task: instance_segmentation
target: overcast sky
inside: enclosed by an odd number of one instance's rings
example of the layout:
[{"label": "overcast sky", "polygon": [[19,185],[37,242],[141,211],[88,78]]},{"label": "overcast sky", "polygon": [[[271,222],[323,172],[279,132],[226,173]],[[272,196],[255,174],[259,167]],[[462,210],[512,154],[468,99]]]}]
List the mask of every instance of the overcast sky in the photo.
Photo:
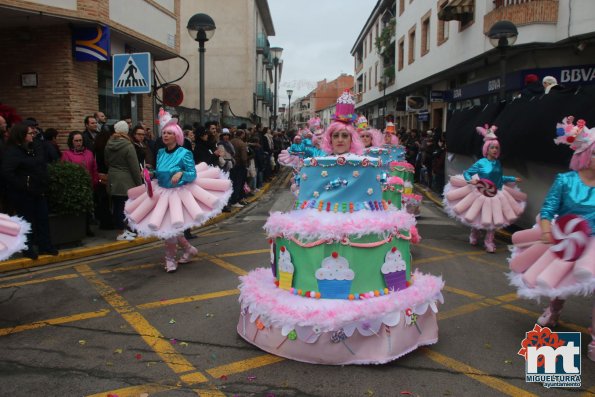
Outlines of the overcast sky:
[{"label": "overcast sky", "polygon": [[268,38],[271,46],[283,48],[282,58],[283,62],[282,78],[279,84],[279,105],[287,104],[287,89],[293,89],[292,101],[308,93],[316,87],[316,82],[325,79],[332,81],[342,73],[353,74],[353,58],[349,52],[378,0],[268,0],[276,35]]}]

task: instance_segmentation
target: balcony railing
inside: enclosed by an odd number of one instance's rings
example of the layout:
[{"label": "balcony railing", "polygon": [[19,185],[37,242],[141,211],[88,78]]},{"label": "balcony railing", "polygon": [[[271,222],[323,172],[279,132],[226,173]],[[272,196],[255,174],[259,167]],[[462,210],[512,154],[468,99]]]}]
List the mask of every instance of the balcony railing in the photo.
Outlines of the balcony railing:
[{"label": "balcony railing", "polygon": [[484,28],[486,30],[496,22],[502,20],[508,20],[512,22],[517,26],[522,26],[536,24],[554,24],[558,22],[558,18],[559,0],[493,0],[494,9],[484,16]]},{"label": "balcony railing", "polygon": [[536,1],[542,1],[540,0],[493,0],[494,6],[497,8],[502,7],[506,7],[508,6],[521,4],[528,3]]},{"label": "balcony railing", "polygon": [[266,92],[266,82],[262,81],[258,82],[257,81],[256,90],[256,94],[257,98],[261,100],[264,99]]},{"label": "balcony railing", "polygon": [[265,34],[261,32],[257,34],[256,41],[256,52],[259,54],[263,53],[267,45],[267,39]]}]

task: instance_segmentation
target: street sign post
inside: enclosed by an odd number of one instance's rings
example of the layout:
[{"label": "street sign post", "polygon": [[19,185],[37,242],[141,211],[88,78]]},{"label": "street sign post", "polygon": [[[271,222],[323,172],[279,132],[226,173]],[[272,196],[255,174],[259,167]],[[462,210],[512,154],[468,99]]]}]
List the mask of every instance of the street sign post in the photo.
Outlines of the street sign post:
[{"label": "street sign post", "polygon": [[130,94],[151,93],[152,72],[151,53],[134,53],[132,54],[114,54],[112,63],[113,67],[113,94]]}]

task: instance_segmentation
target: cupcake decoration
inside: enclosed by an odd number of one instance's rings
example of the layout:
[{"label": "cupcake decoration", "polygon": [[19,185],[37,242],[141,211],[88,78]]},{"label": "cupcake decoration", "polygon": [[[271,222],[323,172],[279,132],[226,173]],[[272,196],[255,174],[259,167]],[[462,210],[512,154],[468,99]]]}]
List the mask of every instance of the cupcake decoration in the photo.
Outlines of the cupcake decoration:
[{"label": "cupcake decoration", "polygon": [[279,269],[279,287],[286,290],[290,290],[292,286],[293,277],[294,271],[294,266],[291,261],[291,257],[289,252],[285,246],[281,246],[278,265]]},{"label": "cupcake decoration", "polygon": [[333,252],[331,256],[325,258],[322,262],[322,267],[316,271],[315,276],[318,282],[318,286],[322,297],[329,299],[347,299],[349,295],[351,287],[355,274],[349,267],[349,264],[347,260],[336,252]]},{"label": "cupcake decoration", "polygon": [[401,254],[396,247],[392,247],[385,256],[385,261],[382,266],[381,271],[383,274],[387,288],[392,291],[396,291],[404,289],[407,287],[406,271],[406,263],[402,258]]}]

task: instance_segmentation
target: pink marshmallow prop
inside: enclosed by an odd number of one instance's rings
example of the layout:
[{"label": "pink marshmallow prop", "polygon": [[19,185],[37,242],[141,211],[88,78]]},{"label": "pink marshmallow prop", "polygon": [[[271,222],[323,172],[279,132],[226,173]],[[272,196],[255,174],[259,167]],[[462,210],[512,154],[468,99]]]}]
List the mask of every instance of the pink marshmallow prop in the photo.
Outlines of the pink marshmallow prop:
[{"label": "pink marshmallow prop", "polygon": [[539,242],[532,242],[531,246],[510,260],[509,266],[512,271],[516,273],[523,273],[532,265],[546,252],[549,245],[544,244]]},{"label": "pink marshmallow prop", "polygon": [[145,185],[141,185],[132,188],[127,191],[128,198],[133,200],[137,198],[147,191],[146,190]]},{"label": "pink marshmallow prop", "polygon": [[570,262],[558,259],[556,259],[548,265],[538,276],[536,280],[536,286],[544,288],[556,288],[562,279],[569,273],[570,273],[573,267],[573,262]]},{"label": "pink marshmallow prop", "polygon": [[504,184],[503,189],[505,190],[513,197],[518,201],[526,201],[527,199],[527,194],[522,192],[523,191],[518,190]]},{"label": "pink marshmallow prop", "polygon": [[[482,206],[483,206],[486,198],[484,196],[480,196],[474,195],[476,198],[473,202],[470,207],[465,214],[464,217],[465,220],[470,223],[474,223],[476,219],[482,210]],[[471,197],[473,196],[468,196]]]},{"label": "pink marshmallow prop", "polygon": [[595,276],[595,260],[592,258],[595,258],[595,237],[591,237],[587,248],[581,257],[575,263],[573,271],[573,275],[577,280],[586,281],[590,280],[591,278]]},{"label": "pink marshmallow prop", "polygon": [[210,208],[211,209],[216,207],[218,200],[216,196],[205,190],[201,187],[195,184],[190,184],[192,185],[188,185],[191,193],[200,203]]},{"label": "pink marshmallow prop", "polygon": [[553,252],[560,258],[567,261],[576,261],[582,255],[586,248],[591,232],[589,224],[584,218],[573,214],[568,214],[558,218],[552,225],[551,230],[555,244],[549,249]]},{"label": "pink marshmallow prop", "polygon": [[10,218],[10,216],[6,214],[2,213],[0,213],[0,219],[2,219],[9,220]]},{"label": "pink marshmallow prop", "polygon": [[447,200],[452,201],[456,201],[461,199],[465,197],[473,191],[473,189],[471,185],[466,185],[466,186],[455,189],[449,191],[446,195]]},{"label": "pink marshmallow prop", "polygon": [[493,220],[493,213],[492,202],[491,198],[489,198],[485,196],[483,196],[485,202],[482,206],[481,222],[484,227],[488,227],[495,224]]},{"label": "pink marshmallow prop", "polygon": [[208,164],[204,162],[201,162],[195,166],[195,169],[197,173],[205,170],[209,168],[210,168]]},{"label": "pink marshmallow prop", "polygon": [[459,202],[453,207],[454,212],[460,215],[461,214],[463,213],[474,203],[475,199],[474,195],[468,195]]},{"label": "pink marshmallow prop", "polygon": [[199,221],[201,217],[202,217],[204,213],[196,202],[192,194],[188,190],[182,189],[179,192],[179,196],[185,209],[187,210],[191,217],[195,221]]},{"label": "pink marshmallow prop", "polygon": [[203,178],[199,178],[196,182],[197,185],[203,188],[208,190],[219,191],[227,191],[231,185],[231,181],[228,179],[217,179]]},{"label": "pink marshmallow prop", "polygon": [[532,228],[516,232],[513,234],[511,240],[514,245],[527,243],[529,242],[534,243],[532,242],[537,242],[541,240],[541,228],[538,226]]},{"label": "pink marshmallow prop", "polygon": [[169,201],[168,205],[171,222],[172,227],[177,228],[181,228],[184,224],[184,217],[181,199],[177,194],[171,194],[170,192],[168,200]]},{"label": "pink marshmallow prop", "polygon": [[4,243],[0,242],[0,251],[3,251],[7,249],[7,247]]},{"label": "pink marshmallow prop", "polygon": [[197,179],[208,178],[212,178],[216,179],[218,178],[220,174],[220,170],[215,168],[208,168],[210,169],[199,171],[197,174]]},{"label": "pink marshmallow prop", "polygon": [[158,199],[156,204],[150,216],[148,226],[152,230],[158,230],[162,223],[166,213],[168,206],[169,202],[168,195],[162,194]]},{"label": "pink marshmallow prop", "polygon": [[132,221],[136,223],[140,223],[154,207],[158,200],[160,196],[159,194],[155,194],[151,199],[147,196],[145,200],[140,201],[140,203],[128,216]]},{"label": "pink marshmallow prop", "polygon": [[459,187],[463,187],[468,185],[468,182],[463,178],[455,176],[454,176],[450,178],[450,182],[452,186]]},{"label": "pink marshmallow prop", "polygon": [[502,209],[503,215],[508,223],[510,223],[517,219],[516,214],[515,214],[505,196],[501,194],[496,196],[497,199],[500,200]]},{"label": "pink marshmallow prop", "polygon": [[517,218],[519,216],[523,213],[524,209],[523,208],[506,190],[502,190],[502,196],[503,194],[511,207]]},{"label": "pink marshmallow prop", "polygon": [[493,220],[495,225],[501,225],[505,224],[505,222],[501,203],[499,199],[494,197],[489,199],[491,201],[492,205],[492,212]]},{"label": "pink marshmallow prop", "polygon": [[135,199],[130,199],[126,201],[125,206],[125,212],[126,214],[130,214],[136,210],[141,203],[149,198],[148,194],[144,190],[143,192],[140,196]]},{"label": "pink marshmallow prop", "polygon": [[531,266],[523,273],[522,279],[529,288],[534,288],[536,284],[537,278],[545,269],[549,264],[557,258],[555,255],[548,250],[546,250],[540,258]]},{"label": "pink marshmallow prop", "polygon": [[11,220],[0,219],[0,232],[11,236],[17,236],[21,230],[21,226],[17,223]]}]

